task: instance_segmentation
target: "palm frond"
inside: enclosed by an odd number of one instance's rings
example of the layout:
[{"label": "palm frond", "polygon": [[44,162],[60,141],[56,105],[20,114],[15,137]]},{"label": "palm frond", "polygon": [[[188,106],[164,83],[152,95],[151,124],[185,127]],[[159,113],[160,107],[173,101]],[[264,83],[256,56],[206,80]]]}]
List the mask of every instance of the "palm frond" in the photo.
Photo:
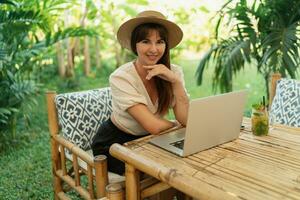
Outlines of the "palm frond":
[{"label": "palm frond", "polygon": [[300,43],[300,0],[282,0],[278,1],[270,0],[254,0],[251,6],[247,5],[247,0],[227,1],[218,13],[219,19],[216,25],[216,36],[218,36],[217,30],[224,25],[232,25],[232,21],[234,24],[234,28],[230,28],[230,34],[228,38],[222,40],[216,37],[217,41],[217,45],[215,49],[210,49],[207,54],[200,61],[197,72],[198,83],[201,84],[203,73],[204,68],[208,66],[208,62],[215,67],[213,80],[214,88],[217,84],[221,90],[229,91],[232,86],[232,76],[244,66],[245,62],[250,62],[255,61],[259,73],[263,75],[267,89],[268,79],[271,72],[279,71],[283,76],[287,75],[294,77],[300,65],[299,47]]},{"label": "palm frond", "polygon": [[46,35],[45,44],[47,46],[51,45],[61,40],[71,37],[79,37],[84,36],[97,37],[98,35],[98,33],[93,29],[87,29],[80,27],[74,27],[76,28],[71,27],[62,31],[60,30],[56,32],[52,35],[52,33],[49,33]]},{"label": "palm frond", "polygon": [[31,10],[27,11],[23,10],[17,11],[11,11],[9,12],[2,10],[0,12],[0,25],[4,23],[8,24],[13,23],[38,23],[39,21],[37,18],[38,12],[35,12]]},{"label": "palm frond", "polygon": [[7,50],[5,49],[0,49],[0,61],[2,61],[6,59],[7,55]]},{"label": "palm frond", "polygon": [[239,39],[239,37],[234,37],[227,40],[223,40],[219,43],[217,45],[213,45],[207,53],[201,59],[196,72],[197,84],[200,85],[202,84],[203,76],[204,69],[210,64],[214,63],[215,70],[214,71],[213,83],[213,87],[215,91],[218,84],[222,92],[223,91],[230,91],[232,88],[232,76],[242,69],[245,63],[250,60],[250,41],[248,40],[244,41]]},{"label": "palm frond", "polygon": [[245,63],[249,57],[249,54],[248,56],[250,45],[249,40],[245,41],[241,40],[240,41],[238,37],[234,37],[229,39],[222,42],[222,46],[219,52],[218,57],[219,57],[216,61],[215,72],[214,70],[213,86],[216,90],[217,85],[219,85],[221,91],[228,91],[232,90],[232,79],[234,74],[235,74],[243,68]]},{"label": "palm frond", "polygon": [[17,4],[16,2],[9,0],[0,0],[0,4],[6,4],[14,6],[18,5]]},{"label": "palm frond", "polygon": [[[274,71],[279,71],[280,68],[286,69],[286,70],[291,77],[295,77],[295,73],[297,66],[297,62],[299,55],[299,51],[297,35],[297,28],[296,24],[293,24],[288,27],[284,29],[273,30],[273,32],[266,36],[262,43],[262,47],[264,52],[261,62],[261,66],[265,65],[270,68],[276,70]],[[279,57],[275,60],[278,62],[274,68],[274,62],[269,62],[276,59],[273,57]]]},{"label": "palm frond", "polygon": [[218,46],[216,45],[212,45],[208,52],[207,51],[203,57],[202,57],[198,66],[195,74],[197,85],[201,85],[202,84],[203,76],[204,69],[208,66],[211,59],[211,56],[218,50]]}]

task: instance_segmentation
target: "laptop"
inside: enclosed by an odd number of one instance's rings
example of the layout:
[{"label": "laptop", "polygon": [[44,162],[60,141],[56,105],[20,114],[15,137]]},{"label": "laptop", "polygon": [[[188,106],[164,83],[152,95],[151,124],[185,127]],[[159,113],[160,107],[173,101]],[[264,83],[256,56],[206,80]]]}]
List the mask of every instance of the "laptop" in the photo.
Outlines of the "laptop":
[{"label": "laptop", "polygon": [[185,157],[200,151],[234,140],[239,136],[243,115],[247,92],[246,90],[242,90],[203,98],[191,100],[189,108],[187,124],[185,128],[181,128],[152,138],[148,141],[155,145],[180,156]]}]

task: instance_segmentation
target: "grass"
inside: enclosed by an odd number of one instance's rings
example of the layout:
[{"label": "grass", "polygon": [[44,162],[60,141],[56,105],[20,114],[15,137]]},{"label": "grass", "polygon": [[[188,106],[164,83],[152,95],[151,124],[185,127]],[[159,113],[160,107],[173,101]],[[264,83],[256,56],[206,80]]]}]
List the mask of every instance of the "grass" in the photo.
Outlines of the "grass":
[{"label": "grass", "polygon": [[[32,125],[30,129],[19,129],[18,140],[20,141],[0,152],[0,162],[1,166],[0,175],[0,199],[53,199],[52,186],[52,177],[50,157],[49,134],[47,128],[47,116],[44,95],[37,96],[38,104],[31,113],[32,121]],[[45,86],[45,90],[54,90],[61,92],[85,90],[94,88],[103,87],[108,85],[108,75],[113,69],[106,67],[95,73],[95,78],[84,78],[78,71],[77,74],[78,79],[72,80],[62,81],[57,77],[49,75],[49,81]],[[264,84],[263,80],[256,72],[254,68],[249,67],[235,77],[234,86],[234,90],[246,88],[250,89],[250,94],[247,103],[245,114],[249,114],[251,103],[260,101],[261,97],[264,92]],[[195,98],[212,95],[213,94],[211,86],[212,68],[205,73],[205,77],[203,83],[200,87],[196,85],[195,77],[194,76],[198,61],[181,61],[177,63],[183,67],[185,76],[186,86],[191,98]]]},{"label": "grass", "polygon": [[[233,90],[249,89],[249,92],[246,103],[244,115],[250,116],[251,106],[253,103],[261,101],[262,97],[265,93],[264,81],[261,75],[257,74],[255,66],[248,65],[246,68],[235,76],[233,82]],[[190,95],[191,99],[196,98],[208,96],[215,94],[219,94],[221,92],[218,90],[214,93],[212,86],[212,82],[213,68],[206,70],[204,76],[203,83],[201,86],[197,86],[196,81],[195,74],[198,63],[198,61],[180,61],[179,63],[183,68],[184,73],[185,77],[185,83],[188,91]]]}]

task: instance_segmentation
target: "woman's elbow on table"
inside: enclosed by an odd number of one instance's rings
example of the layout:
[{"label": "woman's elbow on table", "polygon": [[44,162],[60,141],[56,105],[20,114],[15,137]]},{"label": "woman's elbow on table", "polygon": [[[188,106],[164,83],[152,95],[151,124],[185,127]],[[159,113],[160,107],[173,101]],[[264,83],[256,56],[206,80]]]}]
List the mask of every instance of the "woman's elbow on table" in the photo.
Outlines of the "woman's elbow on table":
[{"label": "woman's elbow on table", "polygon": [[157,135],[163,130],[160,130],[160,128],[154,125],[151,127],[149,127],[145,128],[146,131],[152,135]]}]

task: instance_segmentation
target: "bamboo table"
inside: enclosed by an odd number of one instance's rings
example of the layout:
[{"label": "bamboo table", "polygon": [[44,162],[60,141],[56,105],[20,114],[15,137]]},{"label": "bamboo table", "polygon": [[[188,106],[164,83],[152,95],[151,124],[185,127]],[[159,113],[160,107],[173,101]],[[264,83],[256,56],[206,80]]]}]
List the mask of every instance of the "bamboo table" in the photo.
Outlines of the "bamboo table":
[{"label": "bamboo table", "polygon": [[241,199],[245,200],[290,199],[296,199],[300,200],[300,129],[281,126],[277,126],[271,127],[268,136],[258,137],[251,134],[250,119],[245,118],[243,123],[246,127],[237,140],[194,154],[185,158],[181,158],[175,155],[148,143],[147,140],[154,136],[147,137],[131,142],[124,146],[117,144],[112,145],[110,151],[112,155],[126,163],[126,197],[131,200],[140,199],[141,195],[139,192],[139,171],[144,172],[177,189],[197,199]]}]

